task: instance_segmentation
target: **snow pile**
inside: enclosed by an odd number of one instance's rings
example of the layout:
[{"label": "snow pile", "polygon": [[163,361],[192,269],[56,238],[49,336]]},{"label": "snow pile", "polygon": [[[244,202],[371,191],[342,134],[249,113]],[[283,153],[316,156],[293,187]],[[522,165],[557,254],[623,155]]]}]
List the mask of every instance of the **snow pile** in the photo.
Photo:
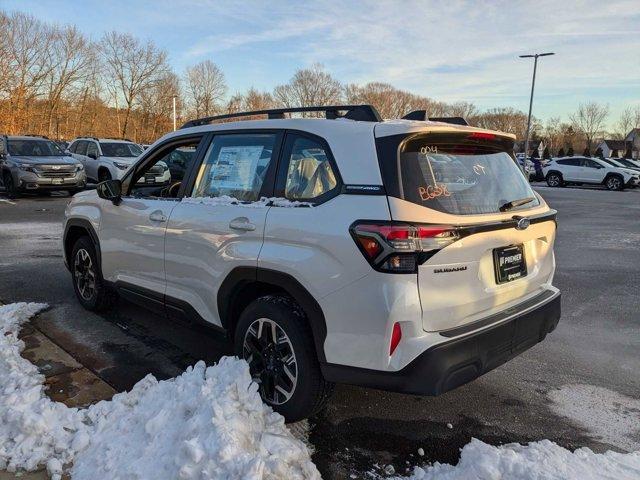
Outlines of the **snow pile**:
[{"label": "snow pile", "polygon": [[548,440],[531,443],[527,446],[512,444],[495,447],[473,438],[462,450],[459,463],[455,466],[437,463],[424,468],[416,467],[412,475],[403,480],[543,480],[599,480],[603,479],[618,480],[636,480],[640,478],[640,452],[622,454],[609,451],[603,454],[596,454],[587,448],[581,448],[572,453]]},{"label": "snow pile", "polygon": [[276,197],[262,197],[260,200],[252,202],[242,202],[232,197],[224,195],[219,197],[184,197],[181,201],[185,203],[200,204],[214,206],[218,206],[237,205],[249,208],[262,208],[270,206],[289,208],[300,207],[312,207],[312,203],[306,202],[292,201],[284,198]]},{"label": "snow pile", "polygon": [[252,382],[247,363],[230,357],[225,357],[215,366],[207,368],[202,361],[175,379],[159,382],[151,375],[138,382],[130,392],[116,395],[112,401],[98,403],[87,411],[93,426],[92,437],[88,446],[76,459],[72,471],[72,479],[115,478],[155,478],[196,479],[234,478],[243,479],[303,479],[320,477],[303,443],[293,438],[285,426],[283,418],[261,402],[256,383]]},{"label": "snow pile", "polygon": [[60,472],[62,463],[72,460],[75,432],[83,426],[76,410],[68,408],[64,404],[52,402],[44,393],[44,378],[34,365],[20,356],[25,343],[17,338],[20,326],[29,318],[46,307],[46,304],[24,303],[17,303],[0,307],[0,470],[14,471],[18,469],[33,470],[39,466],[46,464],[51,474]]},{"label": "snow pile", "polygon": [[0,470],[32,470],[44,464],[54,479],[59,479],[64,465],[73,463],[71,474],[73,479],[118,478],[154,479],[159,478],[192,479],[234,478],[259,479],[316,479],[321,478],[305,445],[290,434],[281,416],[262,403],[256,385],[252,382],[247,363],[228,356],[208,369],[201,361],[173,380],[157,381],[151,374],[138,382],[130,392],[118,394],[110,401],[103,401],[84,410],[70,408],[46,398],[43,385],[44,378],[31,363],[19,356],[25,344],[16,338],[20,325],[46,305],[20,303],[0,307]]}]

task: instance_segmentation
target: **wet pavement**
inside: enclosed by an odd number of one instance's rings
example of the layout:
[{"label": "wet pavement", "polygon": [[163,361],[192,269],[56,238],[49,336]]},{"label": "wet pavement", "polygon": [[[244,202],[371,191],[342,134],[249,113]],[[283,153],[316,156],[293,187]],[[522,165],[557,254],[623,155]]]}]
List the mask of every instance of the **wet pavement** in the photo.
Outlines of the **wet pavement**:
[{"label": "wet pavement", "polygon": [[[456,463],[460,448],[474,437],[492,444],[550,439],[568,448],[587,446],[599,451],[613,448],[621,451],[640,448],[640,413],[633,406],[640,392],[640,241],[640,190],[619,192],[572,188],[552,189],[542,187],[538,190],[559,213],[559,231],[556,247],[558,268],[555,283],[563,292],[563,316],[557,330],[539,345],[474,382],[439,397],[417,397],[339,385],[325,412],[311,421],[310,441],[315,447],[314,460],[325,478],[364,477],[370,470],[381,474],[384,464],[394,464],[397,474],[430,461]],[[90,390],[103,399],[115,392],[127,389],[149,372],[163,379],[177,374],[200,358],[212,363],[231,350],[228,345],[202,327],[172,322],[123,301],[112,311],[99,316],[81,309],[75,298],[69,274],[63,265],[60,251],[61,221],[67,198],[54,196],[50,198],[26,198],[0,204],[0,301],[44,301],[52,307],[32,322],[32,329],[24,332],[28,347],[24,354],[46,374],[51,397],[81,405],[91,400],[81,392]],[[607,408],[611,401],[630,405],[611,412]],[[607,412],[607,422],[588,421],[600,412]],[[592,410],[571,408],[571,404],[593,405]],[[607,424],[613,422],[621,427],[612,431]]]}]

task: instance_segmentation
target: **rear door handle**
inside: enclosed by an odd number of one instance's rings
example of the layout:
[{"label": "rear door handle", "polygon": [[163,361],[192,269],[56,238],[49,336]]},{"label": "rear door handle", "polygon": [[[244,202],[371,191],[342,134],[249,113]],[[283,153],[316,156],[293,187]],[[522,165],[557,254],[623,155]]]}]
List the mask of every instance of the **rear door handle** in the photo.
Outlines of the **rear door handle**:
[{"label": "rear door handle", "polygon": [[149,216],[150,221],[158,222],[165,222],[167,221],[167,217],[165,216],[161,210],[155,210],[157,211],[153,211]]},{"label": "rear door handle", "polygon": [[253,231],[257,228],[255,225],[249,222],[248,218],[244,217],[240,217],[232,220],[229,224],[230,229],[245,231]]}]

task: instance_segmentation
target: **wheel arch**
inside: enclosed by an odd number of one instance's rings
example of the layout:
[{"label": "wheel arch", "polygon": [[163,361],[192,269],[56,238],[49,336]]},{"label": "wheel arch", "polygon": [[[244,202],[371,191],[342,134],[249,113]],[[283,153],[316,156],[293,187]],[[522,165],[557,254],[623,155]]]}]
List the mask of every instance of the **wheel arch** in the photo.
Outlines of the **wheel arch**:
[{"label": "wheel arch", "polygon": [[558,175],[562,178],[563,178],[563,176],[561,172],[557,170],[553,169],[554,170],[550,170],[546,173],[545,178],[547,178],[550,174],[554,173]]},{"label": "wheel arch", "polygon": [[604,179],[602,183],[605,184],[606,184],[607,180],[612,177],[618,177],[622,182],[624,186],[625,181],[624,177],[622,174],[615,172],[608,172]]},{"label": "wheel arch", "polygon": [[254,300],[264,295],[275,294],[289,295],[302,309],[305,313],[311,329],[318,359],[321,363],[325,363],[324,343],[327,333],[325,318],[321,308],[317,301],[299,281],[289,274],[269,269],[250,267],[237,267],[230,272],[222,283],[217,294],[218,311],[222,325],[229,335],[233,335],[240,315],[244,309]]},{"label": "wheel arch", "polygon": [[101,270],[101,251],[98,236],[91,222],[85,219],[73,218],[66,222],[63,238],[63,245],[65,256],[65,264],[67,269],[71,269],[70,263],[69,261],[72,251],[74,245],[79,238],[83,236],[88,236],[91,240],[96,250],[97,264],[98,262],[97,268]]}]

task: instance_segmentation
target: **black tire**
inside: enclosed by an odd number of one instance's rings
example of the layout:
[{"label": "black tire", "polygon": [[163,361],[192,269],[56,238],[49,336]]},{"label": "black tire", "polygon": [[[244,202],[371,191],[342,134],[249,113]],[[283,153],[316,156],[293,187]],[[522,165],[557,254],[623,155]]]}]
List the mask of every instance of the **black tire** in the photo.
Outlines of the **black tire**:
[{"label": "black tire", "polygon": [[71,267],[71,271],[74,290],[79,301],[85,309],[96,312],[103,311],[109,308],[115,303],[116,297],[115,293],[105,285],[98,264],[96,252],[93,242],[87,235],[79,238],[73,246],[72,253],[68,261]]},{"label": "black tire", "polygon": [[103,168],[101,168],[98,172],[98,183],[112,179],[111,173],[107,169]]},{"label": "black tire", "polygon": [[623,178],[618,175],[609,175],[604,182],[605,185],[608,190],[616,191],[620,191],[624,189],[624,182]]},{"label": "black tire", "polygon": [[562,175],[556,172],[551,172],[547,175],[546,179],[548,186],[553,187],[560,187],[564,186],[564,183]]},{"label": "black tire", "polygon": [[81,189],[69,189],[71,190],[67,190],[68,195],[72,197],[72,196],[81,191],[83,190]]},{"label": "black tire", "polygon": [[[253,301],[241,314],[235,333],[234,344],[235,352],[238,357],[249,361],[252,375],[260,387],[260,393],[263,400],[284,417],[287,422],[294,422],[316,414],[324,408],[333,390],[333,384],[324,380],[319,365],[311,331],[304,312],[293,300],[285,296],[264,296]],[[262,321],[262,336],[255,336]],[[277,333],[267,334],[274,331],[269,328],[272,324],[276,325]],[[275,390],[277,386],[289,393],[288,397],[280,391]],[[273,341],[274,335],[279,341]],[[291,373],[295,378],[294,382],[291,377]]]},{"label": "black tire", "polygon": [[12,176],[10,172],[5,172],[3,176],[3,182],[5,189],[6,196],[11,199],[15,199],[19,196],[19,192],[15,184]]}]

